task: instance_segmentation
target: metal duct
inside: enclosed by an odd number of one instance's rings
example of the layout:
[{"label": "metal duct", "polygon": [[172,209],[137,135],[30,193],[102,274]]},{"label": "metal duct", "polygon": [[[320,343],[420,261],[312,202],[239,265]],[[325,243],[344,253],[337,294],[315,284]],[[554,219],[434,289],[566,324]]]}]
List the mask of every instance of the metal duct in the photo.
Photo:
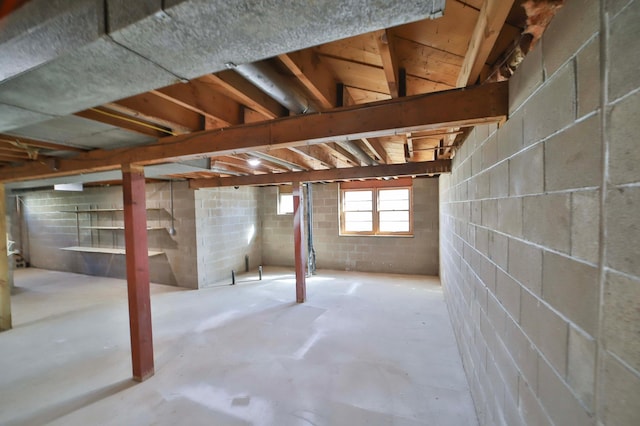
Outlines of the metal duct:
[{"label": "metal duct", "polygon": [[237,65],[231,62],[226,64],[227,68],[235,71],[289,110],[297,114],[302,114],[310,112],[315,112],[319,109],[306,95],[299,90],[290,86],[290,82],[282,75],[270,65],[264,61]]}]

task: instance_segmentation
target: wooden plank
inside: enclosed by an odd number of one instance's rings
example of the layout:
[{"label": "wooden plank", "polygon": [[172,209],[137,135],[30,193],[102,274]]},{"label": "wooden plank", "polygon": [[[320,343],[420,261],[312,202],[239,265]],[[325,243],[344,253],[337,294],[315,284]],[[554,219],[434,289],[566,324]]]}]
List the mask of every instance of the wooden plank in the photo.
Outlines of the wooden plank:
[{"label": "wooden plank", "polygon": [[36,148],[40,148],[44,149],[60,151],[81,152],[86,152],[86,149],[70,146],[44,141],[36,140],[19,136],[10,135],[6,134],[0,134],[0,143],[6,144],[10,144],[15,146],[17,141],[19,147],[20,144],[25,145]]},{"label": "wooden plank", "polygon": [[87,119],[118,127],[138,133],[157,138],[174,135],[173,131],[169,128],[157,126],[125,115],[114,111],[109,111],[102,107],[97,107],[75,113],[74,115]]},{"label": "wooden plank", "polygon": [[12,328],[11,302],[11,291],[9,275],[10,274],[8,257],[6,232],[7,232],[6,214],[7,212],[6,205],[5,188],[4,184],[0,184],[0,236],[3,236],[0,239],[0,331],[8,330]]},{"label": "wooden plank", "polygon": [[228,70],[213,74],[205,75],[199,79],[209,83],[213,88],[239,103],[261,114],[265,117],[271,119],[288,115],[286,109],[279,104],[265,93],[233,71]]},{"label": "wooden plank", "polygon": [[391,99],[390,95],[386,93],[380,93],[353,87],[345,86],[345,91],[349,94],[350,102],[346,105],[353,105],[369,103],[385,100]]},{"label": "wooden plank", "polygon": [[406,69],[408,75],[455,87],[456,80],[464,60],[462,56],[457,55],[419,44],[411,40],[396,37],[394,43],[399,59],[400,57],[399,66]]},{"label": "wooden plank", "polygon": [[146,92],[132,97],[127,98],[105,105],[108,108],[136,116],[149,121],[157,123],[176,130],[187,132],[197,131],[203,129],[203,120],[200,114],[169,101],[150,92]]},{"label": "wooden plank", "polygon": [[385,78],[385,74],[383,68],[360,63],[352,62],[337,58],[322,56],[323,60],[332,71],[338,80],[347,86],[358,88],[380,93],[388,93],[388,86]]},{"label": "wooden plank", "polygon": [[164,138],[156,144],[110,150],[95,150],[69,158],[56,159],[55,168],[51,164],[35,162],[27,165],[0,168],[0,182],[25,180],[29,178],[70,175],[85,172],[116,169],[123,163],[152,164],[196,158],[211,154],[225,155],[329,142],[339,139],[357,139],[363,137],[377,137],[414,131],[466,126],[504,121],[508,112],[508,82],[499,82],[461,89],[389,100],[363,106],[344,107],[330,111],[287,117],[269,121],[237,126],[216,130],[208,130],[186,135]]},{"label": "wooden plank", "polygon": [[[78,252],[93,253],[111,254],[118,255],[126,255],[126,250],[117,248],[93,247],[70,246],[72,247],[65,247],[61,248],[61,250]],[[151,257],[165,254],[161,251],[154,251],[148,250],[148,256]],[[95,229],[110,229],[106,227],[100,228],[92,228]],[[114,228],[112,229],[124,229],[124,227],[120,228]]]},{"label": "wooden plank", "polygon": [[394,38],[391,29],[376,31],[376,39],[378,44],[378,48],[387,82],[389,88],[389,92],[392,98],[397,98],[399,95],[399,66],[394,44]]},{"label": "wooden plank", "polygon": [[382,61],[378,49],[375,32],[372,32],[328,43],[314,47],[313,49],[317,54],[330,57],[339,58],[349,61],[359,63],[370,65],[377,67],[382,67]]},{"label": "wooden plank", "polygon": [[314,100],[324,109],[329,109],[336,106],[336,82],[331,72],[323,63],[320,57],[308,48],[303,50],[280,55],[277,57],[284,65],[298,80],[309,92]]},{"label": "wooden plank", "polygon": [[463,87],[474,84],[477,80],[484,65],[491,52],[513,4],[514,0],[485,0],[482,7],[467,50],[462,67],[458,76],[456,86]]},{"label": "wooden plank", "polygon": [[148,254],[145,181],[144,170],[143,166],[129,165],[123,165],[122,169],[126,258],[127,283],[129,307],[130,331],[133,379],[141,382],[154,375],[154,363],[150,298],[149,265]]},{"label": "wooden plank", "polygon": [[294,206],[293,221],[294,245],[295,272],[296,276],[296,303],[304,303],[306,300],[306,261],[304,241],[304,212],[302,195],[303,189],[300,182],[293,183],[293,202]]},{"label": "wooden plank", "polygon": [[439,160],[438,161],[416,162],[400,164],[345,168],[302,172],[275,173],[263,175],[192,180],[189,184],[192,189],[215,187],[257,185],[262,185],[297,182],[316,182],[342,180],[386,177],[415,176],[445,173],[451,172],[451,160]]},{"label": "wooden plank", "polygon": [[160,89],[150,92],[178,105],[203,115],[217,123],[217,128],[240,124],[243,120],[242,109],[238,103],[216,91],[215,90],[215,85],[208,81],[204,80],[194,80],[188,83],[179,83]]}]

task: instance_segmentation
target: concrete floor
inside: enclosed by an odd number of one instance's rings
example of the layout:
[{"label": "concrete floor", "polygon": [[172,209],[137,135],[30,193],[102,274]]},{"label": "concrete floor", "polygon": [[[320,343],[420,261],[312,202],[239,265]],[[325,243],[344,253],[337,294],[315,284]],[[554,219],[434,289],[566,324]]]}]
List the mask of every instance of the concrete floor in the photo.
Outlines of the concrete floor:
[{"label": "concrete floor", "polygon": [[201,425],[477,425],[477,420],[437,277],[367,274],[325,271],[308,280],[308,303],[296,305],[293,272],[283,269],[265,268],[265,280],[259,282],[253,277],[242,277],[238,285],[191,291],[153,284],[152,297],[156,375],[142,384],[131,380],[125,281],[33,269],[15,271],[17,291],[12,300],[15,329],[0,334],[0,425],[89,425]]}]

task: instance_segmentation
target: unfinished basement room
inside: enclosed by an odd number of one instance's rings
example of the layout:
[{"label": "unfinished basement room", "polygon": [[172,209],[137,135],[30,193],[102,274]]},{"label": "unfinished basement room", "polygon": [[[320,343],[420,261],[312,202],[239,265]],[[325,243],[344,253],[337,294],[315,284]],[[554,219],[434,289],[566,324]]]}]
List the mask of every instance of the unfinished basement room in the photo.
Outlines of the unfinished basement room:
[{"label": "unfinished basement room", "polygon": [[640,0],[0,0],[0,234],[7,234],[0,269],[0,425],[169,425],[640,426]]}]

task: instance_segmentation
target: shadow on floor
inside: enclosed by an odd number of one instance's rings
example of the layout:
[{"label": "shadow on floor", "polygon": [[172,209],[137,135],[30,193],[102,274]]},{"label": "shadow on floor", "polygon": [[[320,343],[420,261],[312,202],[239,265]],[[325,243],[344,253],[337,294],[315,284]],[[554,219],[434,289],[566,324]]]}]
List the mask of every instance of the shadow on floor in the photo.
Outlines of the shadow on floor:
[{"label": "shadow on floor", "polygon": [[66,415],[123,391],[137,384],[133,379],[126,379],[86,393],[75,397],[35,411],[9,421],[4,425],[9,426],[24,426],[42,424],[46,424]]}]

